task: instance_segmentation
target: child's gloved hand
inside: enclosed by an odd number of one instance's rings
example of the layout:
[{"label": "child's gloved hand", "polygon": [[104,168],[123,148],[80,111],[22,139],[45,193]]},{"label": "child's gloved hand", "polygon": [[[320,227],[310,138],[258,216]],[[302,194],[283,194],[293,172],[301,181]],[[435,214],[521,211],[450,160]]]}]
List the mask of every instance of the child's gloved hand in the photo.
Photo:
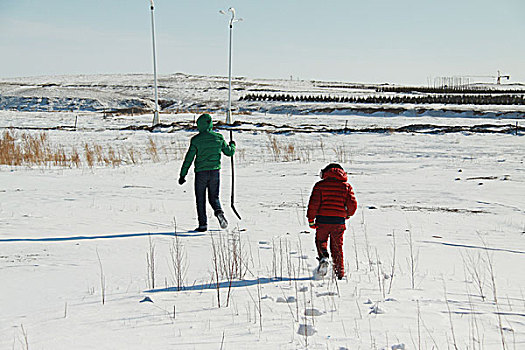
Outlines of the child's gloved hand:
[{"label": "child's gloved hand", "polygon": [[316,226],[315,220],[311,220],[313,221],[309,221],[309,227],[312,229],[317,229],[317,224]]}]

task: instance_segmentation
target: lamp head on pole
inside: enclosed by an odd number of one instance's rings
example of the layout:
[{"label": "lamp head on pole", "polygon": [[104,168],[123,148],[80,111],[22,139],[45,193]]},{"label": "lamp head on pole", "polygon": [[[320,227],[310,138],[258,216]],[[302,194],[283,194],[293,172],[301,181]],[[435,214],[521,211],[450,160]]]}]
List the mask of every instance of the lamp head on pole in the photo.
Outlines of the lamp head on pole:
[{"label": "lamp head on pole", "polygon": [[[229,23],[230,29],[233,25],[233,23],[241,21],[243,21],[243,19],[242,18],[236,19],[235,16],[235,9],[232,7],[231,6],[228,10],[228,12],[231,12],[231,17]],[[225,15],[227,14],[226,11],[222,10],[220,10],[219,13]]]},{"label": "lamp head on pole", "polygon": [[154,10],[154,1],[152,0],[150,0],[150,6],[151,10]]},{"label": "lamp head on pole", "polygon": [[[227,124],[232,124],[231,101],[231,57],[232,47],[231,49],[232,41],[231,43],[232,37],[233,23],[238,22],[243,20],[242,18],[236,19],[235,17],[236,13],[234,8],[231,7],[227,10],[231,13],[231,17],[229,21],[230,38],[229,57],[229,66],[228,79],[229,83],[228,90],[228,105],[226,121]],[[220,10],[219,13],[223,15],[227,15],[227,12],[223,10]]]}]

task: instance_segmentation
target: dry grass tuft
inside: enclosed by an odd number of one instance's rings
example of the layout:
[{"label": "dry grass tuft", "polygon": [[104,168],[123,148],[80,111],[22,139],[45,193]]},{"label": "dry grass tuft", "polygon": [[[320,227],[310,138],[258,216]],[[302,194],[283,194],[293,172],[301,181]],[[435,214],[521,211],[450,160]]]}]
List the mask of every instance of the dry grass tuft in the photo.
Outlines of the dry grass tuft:
[{"label": "dry grass tuft", "polygon": [[267,149],[268,149],[273,161],[280,162],[284,162],[299,161],[305,163],[309,162],[311,159],[311,155],[312,149],[307,146],[298,147],[294,142],[288,142],[280,141],[274,136],[269,135],[268,138]]},{"label": "dry grass tuft", "polygon": [[[312,155],[315,150],[315,146],[311,144],[300,144],[293,142],[280,141],[274,136],[269,135],[267,145],[268,152],[271,156],[271,160],[277,162],[285,162],[298,161],[302,163],[309,163],[312,159]],[[319,147],[323,146],[322,141]]]},{"label": "dry grass tuft", "polygon": [[148,144],[146,149],[147,153],[151,156],[151,158],[154,162],[158,162],[160,159],[158,153],[157,146],[154,140],[150,137],[148,140]]},{"label": "dry grass tuft", "polygon": [[57,166],[80,166],[78,151],[74,150],[69,152],[61,145],[53,147],[50,143],[46,133],[42,133],[34,135],[23,133],[19,136],[7,129],[0,139],[0,165],[19,166],[25,165],[30,166],[52,165]]},{"label": "dry grass tuft", "polygon": [[17,133],[11,130],[6,130],[0,137],[0,165],[15,166],[65,167],[74,168],[104,166],[117,167],[128,164],[140,164],[144,160],[155,162],[161,162],[161,157],[167,161],[183,158],[187,147],[178,142],[169,146],[159,145],[151,136],[144,145],[123,145],[113,146],[88,143],[82,143],[79,150],[75,147],[52,144],[47,133],[43,132],[37,134],[33,133]]}]

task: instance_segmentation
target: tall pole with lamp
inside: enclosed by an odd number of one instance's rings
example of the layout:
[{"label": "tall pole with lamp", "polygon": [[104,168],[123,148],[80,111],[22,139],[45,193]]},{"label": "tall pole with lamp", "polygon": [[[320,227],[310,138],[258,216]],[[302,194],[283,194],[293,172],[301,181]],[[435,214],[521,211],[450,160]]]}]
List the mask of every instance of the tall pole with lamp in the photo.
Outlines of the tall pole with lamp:
[{"label": "tall pole with lamp", "polygon": [[154,1],[150,0],[151,20],[152,35],[153,55],[154,80],[155,107],[153,119],[152,126],[159,124],[158,101],[158,93],[157,78],[156,55],[155,35],[154,12]]},{"label": "tall pole with lamp", "polygon": [[[235,22],[242,21],[242,18],[238,19],[235,18],[235,9],[231,7],[227,11],[231,13],[231,17],[229,21],[229,50],[228,89],[228,106],[226,119],[226,123],[231,126],[233,122],[232,114],[231,109],[231,89],[232,67],[232,41],[233,25]],[[231,160],[232,183],[231,188],[231,207],[233,211],[240,220],[241,218],[235,207],[234,202],[234,182],[235,178],[234,165],[234,159],[232,155]],[[230,130],[230,141],[233,141],[233,135],[231,127]],[[221,9],[220,14],[226,15],[225,11]]]}]

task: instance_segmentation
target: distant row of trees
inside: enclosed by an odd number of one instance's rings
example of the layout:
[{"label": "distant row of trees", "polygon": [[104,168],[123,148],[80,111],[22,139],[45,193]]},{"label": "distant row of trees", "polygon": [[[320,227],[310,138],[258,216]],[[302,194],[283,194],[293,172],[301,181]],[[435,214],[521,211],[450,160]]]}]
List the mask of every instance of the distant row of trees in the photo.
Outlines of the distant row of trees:
[{"label": "distant row of trees", "polygon": [[334,96],[323,95],[297,96],[288,94],[248,94],[238,99],[241,101],[264,101],[287,102],[321,102],[344,103],[381,104],[462,104],[485,105],[525,105],[525,95],[471,95],[467,94],[457,95],[436,95],[414,96]]},{"label": "distant row of trees", "polygon": [[496,89],[484,86],[477,87],[471,86],[465,85],[467,86],[441,87],[418,87],[396,86],[385,86],[377,87],[376,90],[378,92],[386,92],[409,93],[437,93],[460,94],[516,94],[525,93],[525,90],[507,89]]}]

